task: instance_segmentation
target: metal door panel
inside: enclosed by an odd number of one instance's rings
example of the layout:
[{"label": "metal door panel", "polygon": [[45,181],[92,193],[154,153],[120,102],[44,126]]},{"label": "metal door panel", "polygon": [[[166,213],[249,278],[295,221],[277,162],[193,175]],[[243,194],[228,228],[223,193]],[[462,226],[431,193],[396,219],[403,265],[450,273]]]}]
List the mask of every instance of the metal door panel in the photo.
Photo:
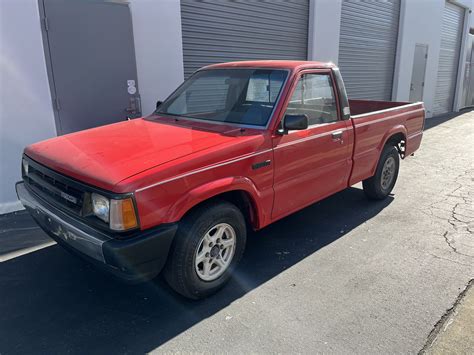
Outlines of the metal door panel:
[{"label": "metal door panel", "polygon": [[398,33],[400,6],[400,0],[374,1],[343,0],[342,4],[339,52],[338,63],[343,77],[349,98],[356,99],[391,100]]},{"label": "metal door panel", "polygon": [[416,44],[415,48],[411,82],[410,89],[410,97],[409,101],[414,102],[423,101],[423,94],[425,78],[426,66],[428,54],[428,46],[424,44]]},{"label": "metal door panel", "polygon": [[131,101],[136,104],[136,111],[131,115],[139,115],[139,105],[137,79],[132,26],[130,11],[127,4],[94,1],[43,0],[46,34],[53,90],[52,88],[58,122],[58,133],[63,134],[125,120],[128,113],[125,108],[130,107]]},{"label": "metal door panel", "polygon": [[[305,206],[346,188],[352,165],[351,157],[353,144],[352,122],[338,118],[338,121],[311,125],[306,130],[291,131],[287,134],[273,138],[274,156],[274,204],[272,212],[272,219],[277,219]],[[331,75],[329,71],[321,70],[302,72],[294,81],[291,94],[287,96],[286,108],[295,93],[306,87],[298,85],[303,75],[326,74]],[[334,82],[332,88],[334,97],[336,97]]]},{"label": "metal door panel", "polygon": [[435,99],[433,107],[433,114],[437,115],[452,111],[454,103],[460,54],[461,42],[463,29],[464,17],[465,12],[463,8],[450,2],[446,2],[443,17],[443,22],[441,32],[441,41],[439,57],[439,63],[435,95]]},{"label": "metal door panel", "polygon": [[239,60],[262,59],[296,59],[307,60],[309,0],[289,0],[276,2],[270,1],[256,1],[248,0],[236,1],[226,0],[220,1],[206,0],[202,1],[190,0],[181,0],[181,13],[183,40],[184,73],[186,78],[196,70],[203,66],[215,63]]},{"label": "metal door panel", "polygon": [[474,35],[470,34],[468,36],[468,46],[466,52],[466,62],[465,67],[466,65],[465,72],[463,82],[463,101],[462,105],[465,107],[474,106]]},{"label": "metal door panel", "polygon": [[[347,121],[339,121],[327,125],[311,127],[307,130],[293,132],[286,136],[275,139],[274,156],[275,164],[274,191],[275,195],[272,218],[276,219],[341,190],[346,187],[351,164],[347,148],[351,144],[350,139],[351,134],[347,127]],[[343,131],[342,143],[333,139],[332,132]]]}]

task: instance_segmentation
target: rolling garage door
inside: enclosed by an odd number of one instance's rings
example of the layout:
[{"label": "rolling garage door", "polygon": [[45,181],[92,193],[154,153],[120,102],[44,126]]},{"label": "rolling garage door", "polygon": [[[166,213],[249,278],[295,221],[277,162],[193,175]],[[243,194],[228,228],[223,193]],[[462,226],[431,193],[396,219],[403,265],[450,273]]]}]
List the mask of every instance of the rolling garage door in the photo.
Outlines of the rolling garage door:
[{"label": "rolling garage door", "polygon": [[459,62],[461,41],[463,29],[464,9],[446,1],[443,17],[443,22],[441,34],[441,39],[439,59],[439,65],[437,79],[435,100],[433,107],[433,114],[436,115],[452,111],[454,102]]},{"label": "rolling garage door", "polygon": [[343,0],[341,18],[339,53],[339,59],[338,63],[343,76],[349,97],[355,99],[391,100],[399,24],[400,0],[374,1]]},{"label": "rolling garage door", "polygon": [[198,1],[194,0],[181,0],[184,72],[186,78],[199,68],[209,64],[241,60],[266,59],[290,59],[307,60],[309,0],[263,1],[242,0],[238,1],[224,0],[219,1],[211,0]]}]

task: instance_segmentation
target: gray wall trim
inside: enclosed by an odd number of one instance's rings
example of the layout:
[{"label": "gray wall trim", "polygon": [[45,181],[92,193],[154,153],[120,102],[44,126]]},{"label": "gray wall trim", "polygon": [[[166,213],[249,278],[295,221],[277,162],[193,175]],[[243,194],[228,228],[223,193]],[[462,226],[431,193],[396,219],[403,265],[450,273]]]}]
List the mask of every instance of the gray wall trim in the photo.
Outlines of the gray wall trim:
[{"label": "gray wall trim", "polygon": [[40,25],[42,37],[44,53],[45,57],[49,86],[52,100],[51,105],[53,109],[55,125],[56,135],[59,135],[61,131],[61,126],[58,112],[54,106],[54,101],[57,97],[54,80],[54,76],[52,68],[52,62],[48,37],[45,25],[45,21],[46,17],[45,9],[44,0],[38,0],[38,5],[40,13]]}]

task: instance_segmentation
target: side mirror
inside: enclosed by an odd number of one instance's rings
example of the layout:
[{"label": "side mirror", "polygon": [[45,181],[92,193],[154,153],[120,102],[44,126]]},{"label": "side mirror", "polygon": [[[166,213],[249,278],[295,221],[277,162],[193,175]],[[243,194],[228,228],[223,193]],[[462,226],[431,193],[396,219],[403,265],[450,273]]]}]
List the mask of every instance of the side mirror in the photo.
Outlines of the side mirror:
[{"label": "side mirror", "polygon": [[283,128],[283,132],[280,133],[286,133],[290,130],[303,130],[308,128],[309,122],[308,116],[306,114],[296,115],[292,115],[288,114],[284,116]]},{"label": "side mirror", "polygon": [[159,100],[156,102],[156,109],[158,109],[161,105],[163,102]]}]

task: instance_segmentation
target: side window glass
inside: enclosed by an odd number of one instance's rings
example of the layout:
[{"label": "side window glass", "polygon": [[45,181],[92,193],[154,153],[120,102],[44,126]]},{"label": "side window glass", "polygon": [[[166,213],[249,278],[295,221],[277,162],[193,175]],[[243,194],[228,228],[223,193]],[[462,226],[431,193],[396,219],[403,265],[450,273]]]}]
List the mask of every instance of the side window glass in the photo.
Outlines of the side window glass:
[{"label": "side window glass", "polygon": [[306,114],[309,119],[309,126],[313,125],[337,121],[337,107],[331,77],[327,74],[304,74],[301,78],[298,83],[288,105],[286,113],[291,115]]}]

